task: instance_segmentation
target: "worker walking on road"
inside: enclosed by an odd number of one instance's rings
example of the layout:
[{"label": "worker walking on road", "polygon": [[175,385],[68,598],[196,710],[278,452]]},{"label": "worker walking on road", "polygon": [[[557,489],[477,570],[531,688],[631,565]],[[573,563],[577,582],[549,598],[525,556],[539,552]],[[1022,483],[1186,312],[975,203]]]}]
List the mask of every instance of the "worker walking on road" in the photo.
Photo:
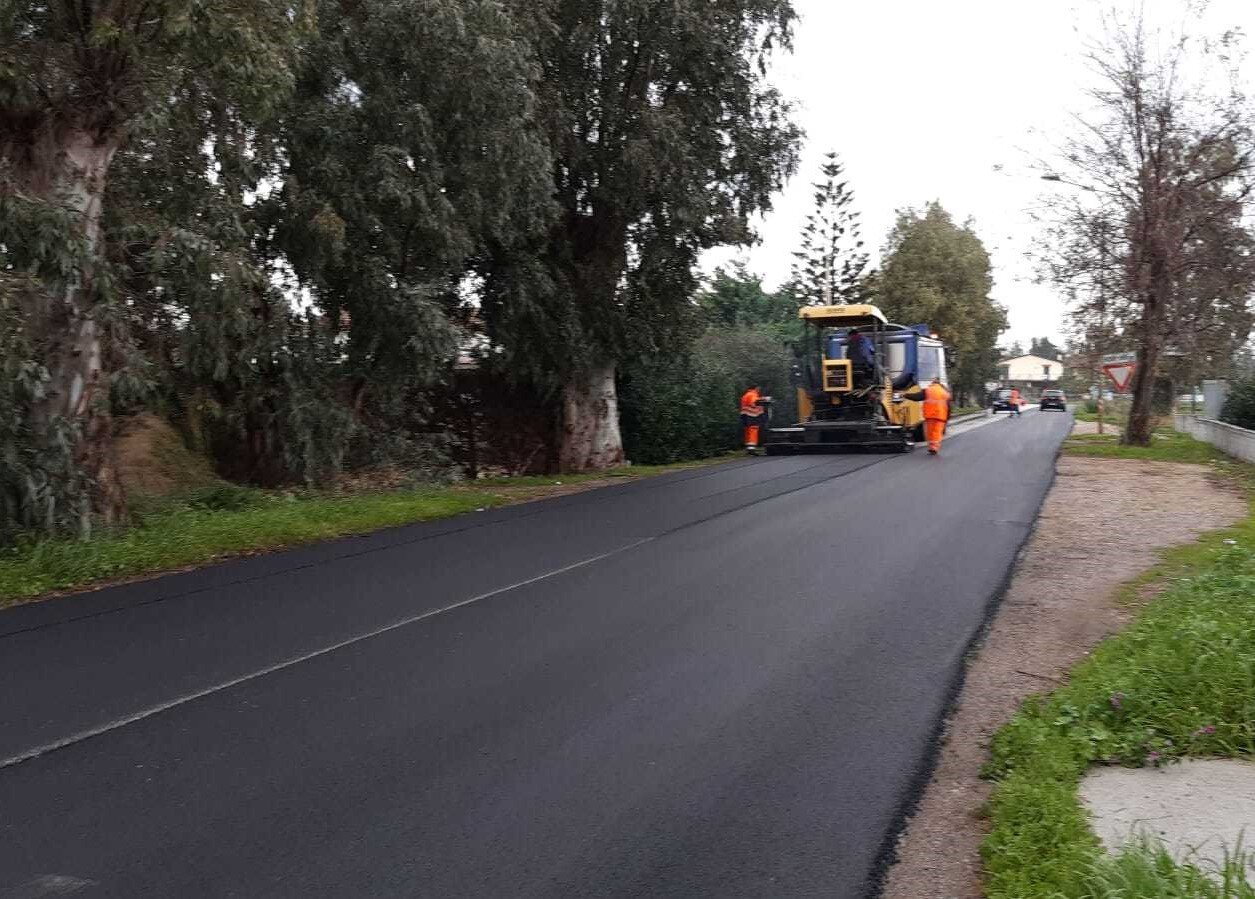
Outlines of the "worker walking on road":
[{"label": "worker walking on road", "polygon": [[1022,401],[1020,391],[1016,388],[1012,388],[1011,397],[1012,415],[1015,417],[1020,417]]},{"label": "worker walking on road", "polygon": [[922,389],[906,394],[906,399],[917,400],[923,399],[923,411],[925,435],[928,442],[929,454],[938,456],[940,447],[947,425],[950,412],[951,394],[940,382],[940,378],[934,377],[931,383]]},{"label": "worker walking on road", "polygon": [[761,404],[763,399],[758,384],[753,384],[742,396],[740,402],[740,416],[743,429],[746,452],[753,452],[758,448],[760,427],[765,410]]}]

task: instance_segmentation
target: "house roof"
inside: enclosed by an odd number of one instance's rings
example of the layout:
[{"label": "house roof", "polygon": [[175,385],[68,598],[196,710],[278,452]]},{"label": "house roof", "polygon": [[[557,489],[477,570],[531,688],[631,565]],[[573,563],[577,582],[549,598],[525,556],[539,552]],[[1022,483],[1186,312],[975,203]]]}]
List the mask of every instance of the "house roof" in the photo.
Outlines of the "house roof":
[{"label": "house roof", "polygon": [[1061,361],[1048,358],[1032,354],[1026,354],[1002,359],[997,363],[1001,365],[1023,360],[1030,360],[1039,364],[1053,364],[1062,365]]}]

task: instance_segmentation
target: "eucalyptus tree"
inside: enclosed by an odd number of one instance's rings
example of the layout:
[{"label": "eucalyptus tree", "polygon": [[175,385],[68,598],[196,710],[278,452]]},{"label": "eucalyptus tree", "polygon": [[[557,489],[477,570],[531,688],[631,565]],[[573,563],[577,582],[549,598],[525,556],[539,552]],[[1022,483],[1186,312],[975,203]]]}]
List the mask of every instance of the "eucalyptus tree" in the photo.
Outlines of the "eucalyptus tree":
[{"label": "eucalyptus tree", "polygon": [[546,388],[558,401],[557,462],[567,470],[609,467],[622,459],[615,377],[620,362],[630,356],[666,351],[673,332],[680,332],[698,286],[695,265],[703,249],[751,241],[750,217],[768,208],[773,194],[795,167],[799,131],[791,122],[789,105],[766,81],[766,68],[775,51],[788,47],[795,16],[790,0],[514,0],[514,8],[528,23],[542,68],[539,108],[553,159],[549,173],[557,210],[552,225],[527,246],[496,246],[485,262],[484,315],[512,373]]},{"label": "eucalyptus tree", "polygon": [[17,336],[5,341],[5,369],[21,371],[24,387],[9,396],[4,438],[6,509],[22,523],[53,528],[74,523],[86,531],[93,511],[109,522],[125,515],[125,498],[116,477],[112,446],[111,395],[127,337],[107,254],[106,209],[112,165],[131,140],[153,128],[190,99],[178,89],[191,71],[208,89],[191,99],[227,98],[246,116],[262,116],[287,95],[292,82],[294,54],[311,19],[301,0],[198,0],[50,0],[0,4],[0,298]]}]

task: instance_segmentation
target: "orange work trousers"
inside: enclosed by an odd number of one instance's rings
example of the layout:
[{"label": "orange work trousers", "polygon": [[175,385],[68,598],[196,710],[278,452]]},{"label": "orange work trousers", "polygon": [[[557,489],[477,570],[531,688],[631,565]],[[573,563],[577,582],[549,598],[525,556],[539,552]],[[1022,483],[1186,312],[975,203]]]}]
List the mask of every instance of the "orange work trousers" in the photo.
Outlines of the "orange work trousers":
[{"label": "orange work trousers", "polygon": [[759,438],[760,426],[756,424],[744,426],[744,440],[746,448],[753,447],[757,447]]},{"label": "orange work trousers", "polygon": [[938,452],[941,444],[946,426],[946,421],[939,419],[927,419],[925,422],[925,435],[930,449],[934,452]]}]

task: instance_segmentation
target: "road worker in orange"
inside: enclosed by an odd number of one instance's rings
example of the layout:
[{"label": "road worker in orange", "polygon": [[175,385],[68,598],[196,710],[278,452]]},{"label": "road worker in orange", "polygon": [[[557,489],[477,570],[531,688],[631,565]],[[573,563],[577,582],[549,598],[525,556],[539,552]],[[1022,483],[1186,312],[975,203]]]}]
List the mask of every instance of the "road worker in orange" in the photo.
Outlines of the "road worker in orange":
[{"label": "road worker in orange", "polygon": [[763,399],[759,386],[754,383],[742,396],[740,402],[740,414],[744,437],[745,448],[747,452],[753,452],[757,450],[759,443],[759,433],[765,410],[761,404]]},{"label": "road worker in orange", "polygon": [[923,411],[925,434],[931,455],[938,455],[940,447],[947,425],[950,412],[951,394],[940,382],[940,378],[935,378],[923,389],[906,394],[906,399],[917,400],[923,399]]},{"label": "road worker in orange", "polygon": [[1010,401],[1012,406],[1012,415],[1015,417],[1019,417],[1022,413],[1022,398],[1018,388],[1012,388]]}]

